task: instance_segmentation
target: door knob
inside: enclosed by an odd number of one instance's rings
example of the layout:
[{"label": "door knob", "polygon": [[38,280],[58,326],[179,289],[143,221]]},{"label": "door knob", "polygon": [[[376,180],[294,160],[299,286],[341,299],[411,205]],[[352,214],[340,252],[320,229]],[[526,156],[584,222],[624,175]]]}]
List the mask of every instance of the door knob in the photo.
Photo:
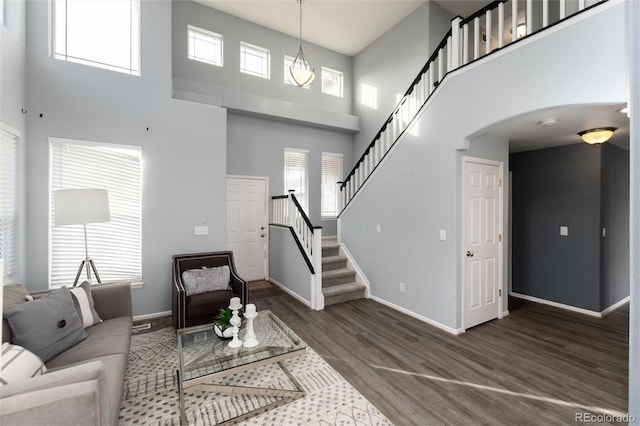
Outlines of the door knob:
[{"label": "door knob", "polygon": [[472,257],[474,256],[474,252],[470,250],[467,250],[466,252],[466,256],[471,258]]},{"label": "door knob", "polygon": [[261,233],[260,235],[263,239],[266,235],[265,233]]}]

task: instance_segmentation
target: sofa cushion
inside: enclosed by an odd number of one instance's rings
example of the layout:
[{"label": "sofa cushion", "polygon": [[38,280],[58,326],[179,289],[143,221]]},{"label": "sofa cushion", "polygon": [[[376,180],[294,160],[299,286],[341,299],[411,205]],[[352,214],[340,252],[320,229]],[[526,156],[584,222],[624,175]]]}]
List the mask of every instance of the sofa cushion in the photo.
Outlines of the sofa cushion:
[{"label": "sofa cushion", "polygon": [[132,321],[131,317],[119,317],[104,321],[86,329],[87,336],[86,339],[47,361],[46,365],[49,369],[66,366],[75,363],[88,361],[103,356],[115,354],[128,355],[130,344],[130,337]]},{"label": "sofa cushion", "polygon": [[33,352],[45,362],[53,357],[84,339],[86,335],[79,317],[74,306],[69,290],[65,286],[52,291],[42,298],[24,303],[6,306],[3,315],[8,321],[14,337],[13,342]]},{"label": "sofa cushion", "polygon": [[95,310],[91,289],[91,285],[88,281],[84,281],[83,283],[76,287],[70,289],[71,295],[72,295],[75,307],[83,323],[83,327],[86,328],[103,321]]},{"label": "sofa cushion", "polygon": [[2,344],[0,359],[0,385],[4,385],[44,374],[47,370],[40,358],[31,352],[20,346],[7,343]]},{"label": "sofa cushion", "polygon": [[182,274],[182,280],[185,288],[185,292],[187,296],[213,291],[225,290],[229,287],[230,279],[230,270],[228,265],[206,268],[185,270]]}]

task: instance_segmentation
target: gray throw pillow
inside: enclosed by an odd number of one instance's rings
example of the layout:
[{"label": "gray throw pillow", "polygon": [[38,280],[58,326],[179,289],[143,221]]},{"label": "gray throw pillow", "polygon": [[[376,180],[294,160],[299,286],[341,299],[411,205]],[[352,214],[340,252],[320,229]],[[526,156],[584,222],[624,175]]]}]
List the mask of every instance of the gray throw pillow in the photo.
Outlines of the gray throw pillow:
[{"label": "gray throw pillow", "polygon": [[223,265],[223,266],[207,268],[187,270],[183,272],[182,277],[183,283],[185,287],[185,291],[187,296],[201,293],[228,289],[230,281],[230,270],[228,265]]},{"label": "gray throw pillow", "polygon": [[72,346],[83,340],[87,336],[73,303],[69,290],[65,286],[51,291],[46,296],[28,302],[4,307],[3,315],[8,321],[14,337],[13,343],[22,346],[35,354],[45,362]]},{"label": "gray throw pillow", "polygon": [[72,296],[75,307],[82,321],[84,329],[103,321],[95,310],[94,303],[91,292],[91,283],[85,281],[77,287],[70,288],[70,292]]}]

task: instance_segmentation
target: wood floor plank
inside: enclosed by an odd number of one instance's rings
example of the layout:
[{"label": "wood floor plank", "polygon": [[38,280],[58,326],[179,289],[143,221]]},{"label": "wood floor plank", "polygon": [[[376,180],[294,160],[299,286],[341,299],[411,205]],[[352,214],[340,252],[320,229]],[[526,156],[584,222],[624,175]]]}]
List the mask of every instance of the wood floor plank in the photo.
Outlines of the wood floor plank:
[{"label": "wood floor plank", "polygon": [[271,288],[269,283],[257,283],[260,292],[251,293],[255,282],[250,285],[250,296],[259,310],[270,309],[277,315],[392,421],[397,425],[481,424],[504,425],[574,424],[576,412],[617,414],[627,412],[628,364],[628,305],[602,319],[595,318],[517,299],[510,300],[510,316],[475,327],[460,336],[452,335],[373,301],[364,299],[328,306],[324,311],[313,311],[284,292]]}]

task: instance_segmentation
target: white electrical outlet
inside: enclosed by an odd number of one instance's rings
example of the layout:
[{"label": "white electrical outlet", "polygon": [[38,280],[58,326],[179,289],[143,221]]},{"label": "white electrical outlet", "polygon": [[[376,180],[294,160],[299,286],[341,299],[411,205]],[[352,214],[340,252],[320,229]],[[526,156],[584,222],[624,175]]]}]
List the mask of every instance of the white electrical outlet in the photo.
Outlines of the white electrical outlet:
[{"label": "white electrical outlet", "polygon": [[405,283],[402,283],[402,281],[399,285],[399,291],[404,293],[406,289]]},{"label": "white electrical outlet", "polygon": [[441,241],[445,241],[447,237],[446,236],[446,230],[440,230],[440,239]]},{"label": "white electrical outlet", "polygon": [[197,236],[204,236],[208,235],[208,226],[194,226],[194,235]]},{"label": "white electrical outlet", "polygon": [[560,226],[560,235],[563,236],[568,236],[568,227],[566,226]]},{"label": "white electrical outlet", "polygon": [[381,227],[380,223],[379,225],[378,223],[376,226],[376,231],[377,233],[381,233],[382,232]]}]

